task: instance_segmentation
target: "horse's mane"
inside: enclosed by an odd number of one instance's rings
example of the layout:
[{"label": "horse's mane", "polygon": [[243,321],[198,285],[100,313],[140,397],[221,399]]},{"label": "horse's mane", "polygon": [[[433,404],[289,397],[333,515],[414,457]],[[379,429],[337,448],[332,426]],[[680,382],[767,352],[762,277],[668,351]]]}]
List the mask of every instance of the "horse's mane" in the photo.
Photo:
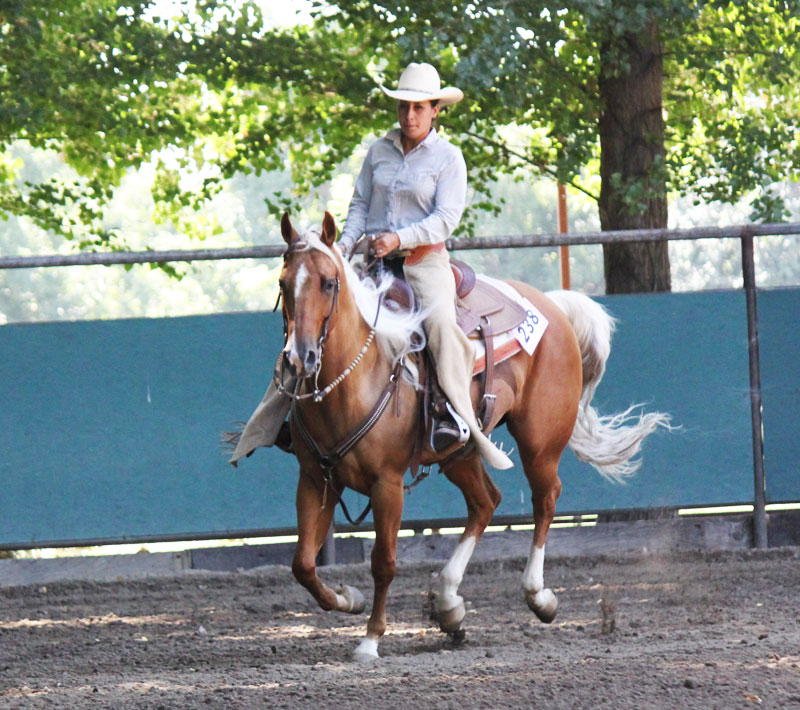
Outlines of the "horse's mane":
[{"label": "horse's mane", "polygon": [[342,263],[345,277],[360,313],[368,325],[375,328],[376,340],[387,359],[393,364],[408,353],[422,350],[426,342],[422,323],[426,314],[418,309],[407,313],[399,313],[381,306],[376,323],[376,315],[381,297],[392,285],[393,277],[387,274],[377,284],[369,279],[361,280],[352,265],[344,258],[336,245],[332,249],[326,246],[319,237],[319,233],[313,231],[304,235],[311,247],[325,253],[337,263]]}]

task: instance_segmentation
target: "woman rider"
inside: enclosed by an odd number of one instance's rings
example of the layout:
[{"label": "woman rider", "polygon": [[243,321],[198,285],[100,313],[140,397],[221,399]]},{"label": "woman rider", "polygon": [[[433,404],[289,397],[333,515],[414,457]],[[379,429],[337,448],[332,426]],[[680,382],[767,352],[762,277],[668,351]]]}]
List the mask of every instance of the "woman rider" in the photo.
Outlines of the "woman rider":
[{"label": "woman rider", "polygon": [[339,245],[345,255],[350,253],[356,241],[364,234],[370,235],[371,246],[378,257],[404,257],[403,271],[422,308],[428,311],[424,327],[440,385],[455,412],[451,412],[464,441],[470,434],[483,460],[495,468],[509,468],[514,464],[481,431],[473,411],[469,390],[474,362],[474,349],[456,322],[456,287],[444,243],[459,223],[465,204],[467,188],[466,167],[461,150],[438,135],[434,123],[441,107],[455,104],[463,98],[463,91],[453,87],[441,87],[438,72],[428,63],[410,63],[401,76],[396,91],[380,86],[386,95],[398,101],[397,114],[400,128],[391,131],[371,146],[357,180]]},{"label": "woman rider", "polygon": [[[441,107],[454,104],[463,99],[463,91],[453,87],[442,88],[436,69],[429,64],[411,63],[402,74],[396,92],[381,86],[385,94],[398,101],[397,112],[400,129],[394,129],[371,146],[357,181],[339,244],[344,257],[350,254],[355,242],[366,233],[377,256],[404,256],[403,273],[422,307],[429,312],[424,327],[440,385],[452,406],[456,426],[450,429],[463,440],[471,435],[484,461],[497,468],[510,468],[514,464],[481,431],[473,411],[469,390],[473,370],[474,350],[456,323],[456,288],[444,243],[460,221],[466,200],[466,166],[460,149],[438,136],[433,124]],[[290,447],[290,436],[284,421],[291,403],[272,383],[259,406],[250,417],[231,459],[233,464],[259,446]]]}]

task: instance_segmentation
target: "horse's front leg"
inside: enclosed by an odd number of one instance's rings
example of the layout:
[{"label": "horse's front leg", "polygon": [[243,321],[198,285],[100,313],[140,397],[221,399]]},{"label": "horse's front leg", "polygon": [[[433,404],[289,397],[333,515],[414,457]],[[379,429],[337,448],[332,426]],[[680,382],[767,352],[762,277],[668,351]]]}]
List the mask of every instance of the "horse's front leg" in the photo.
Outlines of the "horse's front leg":
[{"label": "horse's front leg", "polygon": [[371,555],[371,569],[374,582],[374,595],[372,613],[368,621],[366,635],[354,652],[355,659],[363,662],[378,659],[378,643],[386,629],[386,604],[389,587],[395,575],[397,535],[401,524],[403,504],[403,483],[401,474],[382,477],[373,487],[370,493],[373,512],[375,532],[375,543]]},{"label": "horse's front leg", "polygon": [[332,522],[336,503],[336,495],[331,490],[326,497],[312,479],[313,474],[308,474],[301,471],[299,478],[296,498],[298,527],[298,540],[292,566],[293,573],[298,582],[310,592],[321,608],[327,611],[336,610],[351,613],[362,613],[365,608],[365,600],[360,591],[353,587],[343,586],[334,590],[324,584],[316,574],[316,559]]},{"label": "horse's front leg", "polygon": [[459,487],[464,497],[468,513],[467,524],[458,544],[439,576],[440,587],[437,608],[441,631],[448,633],[455,633],[459,631],[466,612],[463,599],[458,593],[465,571],[478,541],[482,535],[501,499],[501,494],[486,472],[478,454],[468,458],[455,460],[444,467],[444,472],[448,479]]}]

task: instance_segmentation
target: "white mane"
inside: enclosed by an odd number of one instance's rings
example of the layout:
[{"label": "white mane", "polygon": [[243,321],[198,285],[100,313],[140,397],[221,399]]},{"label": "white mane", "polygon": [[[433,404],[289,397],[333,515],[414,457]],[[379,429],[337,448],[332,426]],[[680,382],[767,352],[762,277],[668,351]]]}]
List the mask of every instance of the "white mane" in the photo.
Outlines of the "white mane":
[{"label": "white mane", "polygon": [[368,279],[361,281],[350,263],[342,257],[337,244],[331,249],[323,243],[318,231],[310,231],[303,236],[310,246],[328,255],[334,262],[342,264],[345,277],[360,313],[370,327],[375,327],[377,341],[386,357],[394,364],[406,354],[424,349],[425,337],[422,324],[425,316],[424,312],[417,310],[407,313],[397,313],[381,305],[376,324],[376,315],[381,297],[391,286],[393,278],[387,274],[377,285]]}]

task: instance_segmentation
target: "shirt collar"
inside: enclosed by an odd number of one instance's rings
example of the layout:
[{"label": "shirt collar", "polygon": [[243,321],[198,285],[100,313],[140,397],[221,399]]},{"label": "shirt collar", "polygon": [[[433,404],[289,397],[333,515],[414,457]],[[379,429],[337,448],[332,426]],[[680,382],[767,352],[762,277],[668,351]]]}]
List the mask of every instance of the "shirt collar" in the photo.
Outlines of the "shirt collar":
[{"label": "shirt collar", "polygon": [[[402,133],[400,128],[394,128],[385,135],[385,139],[392,143],[402,154],[403,150],[401,140]],[[428,135],[423,140],[415,149],[421,147],[430,148],[439,138],[438,134],[435,128],[432,128]]]}]

